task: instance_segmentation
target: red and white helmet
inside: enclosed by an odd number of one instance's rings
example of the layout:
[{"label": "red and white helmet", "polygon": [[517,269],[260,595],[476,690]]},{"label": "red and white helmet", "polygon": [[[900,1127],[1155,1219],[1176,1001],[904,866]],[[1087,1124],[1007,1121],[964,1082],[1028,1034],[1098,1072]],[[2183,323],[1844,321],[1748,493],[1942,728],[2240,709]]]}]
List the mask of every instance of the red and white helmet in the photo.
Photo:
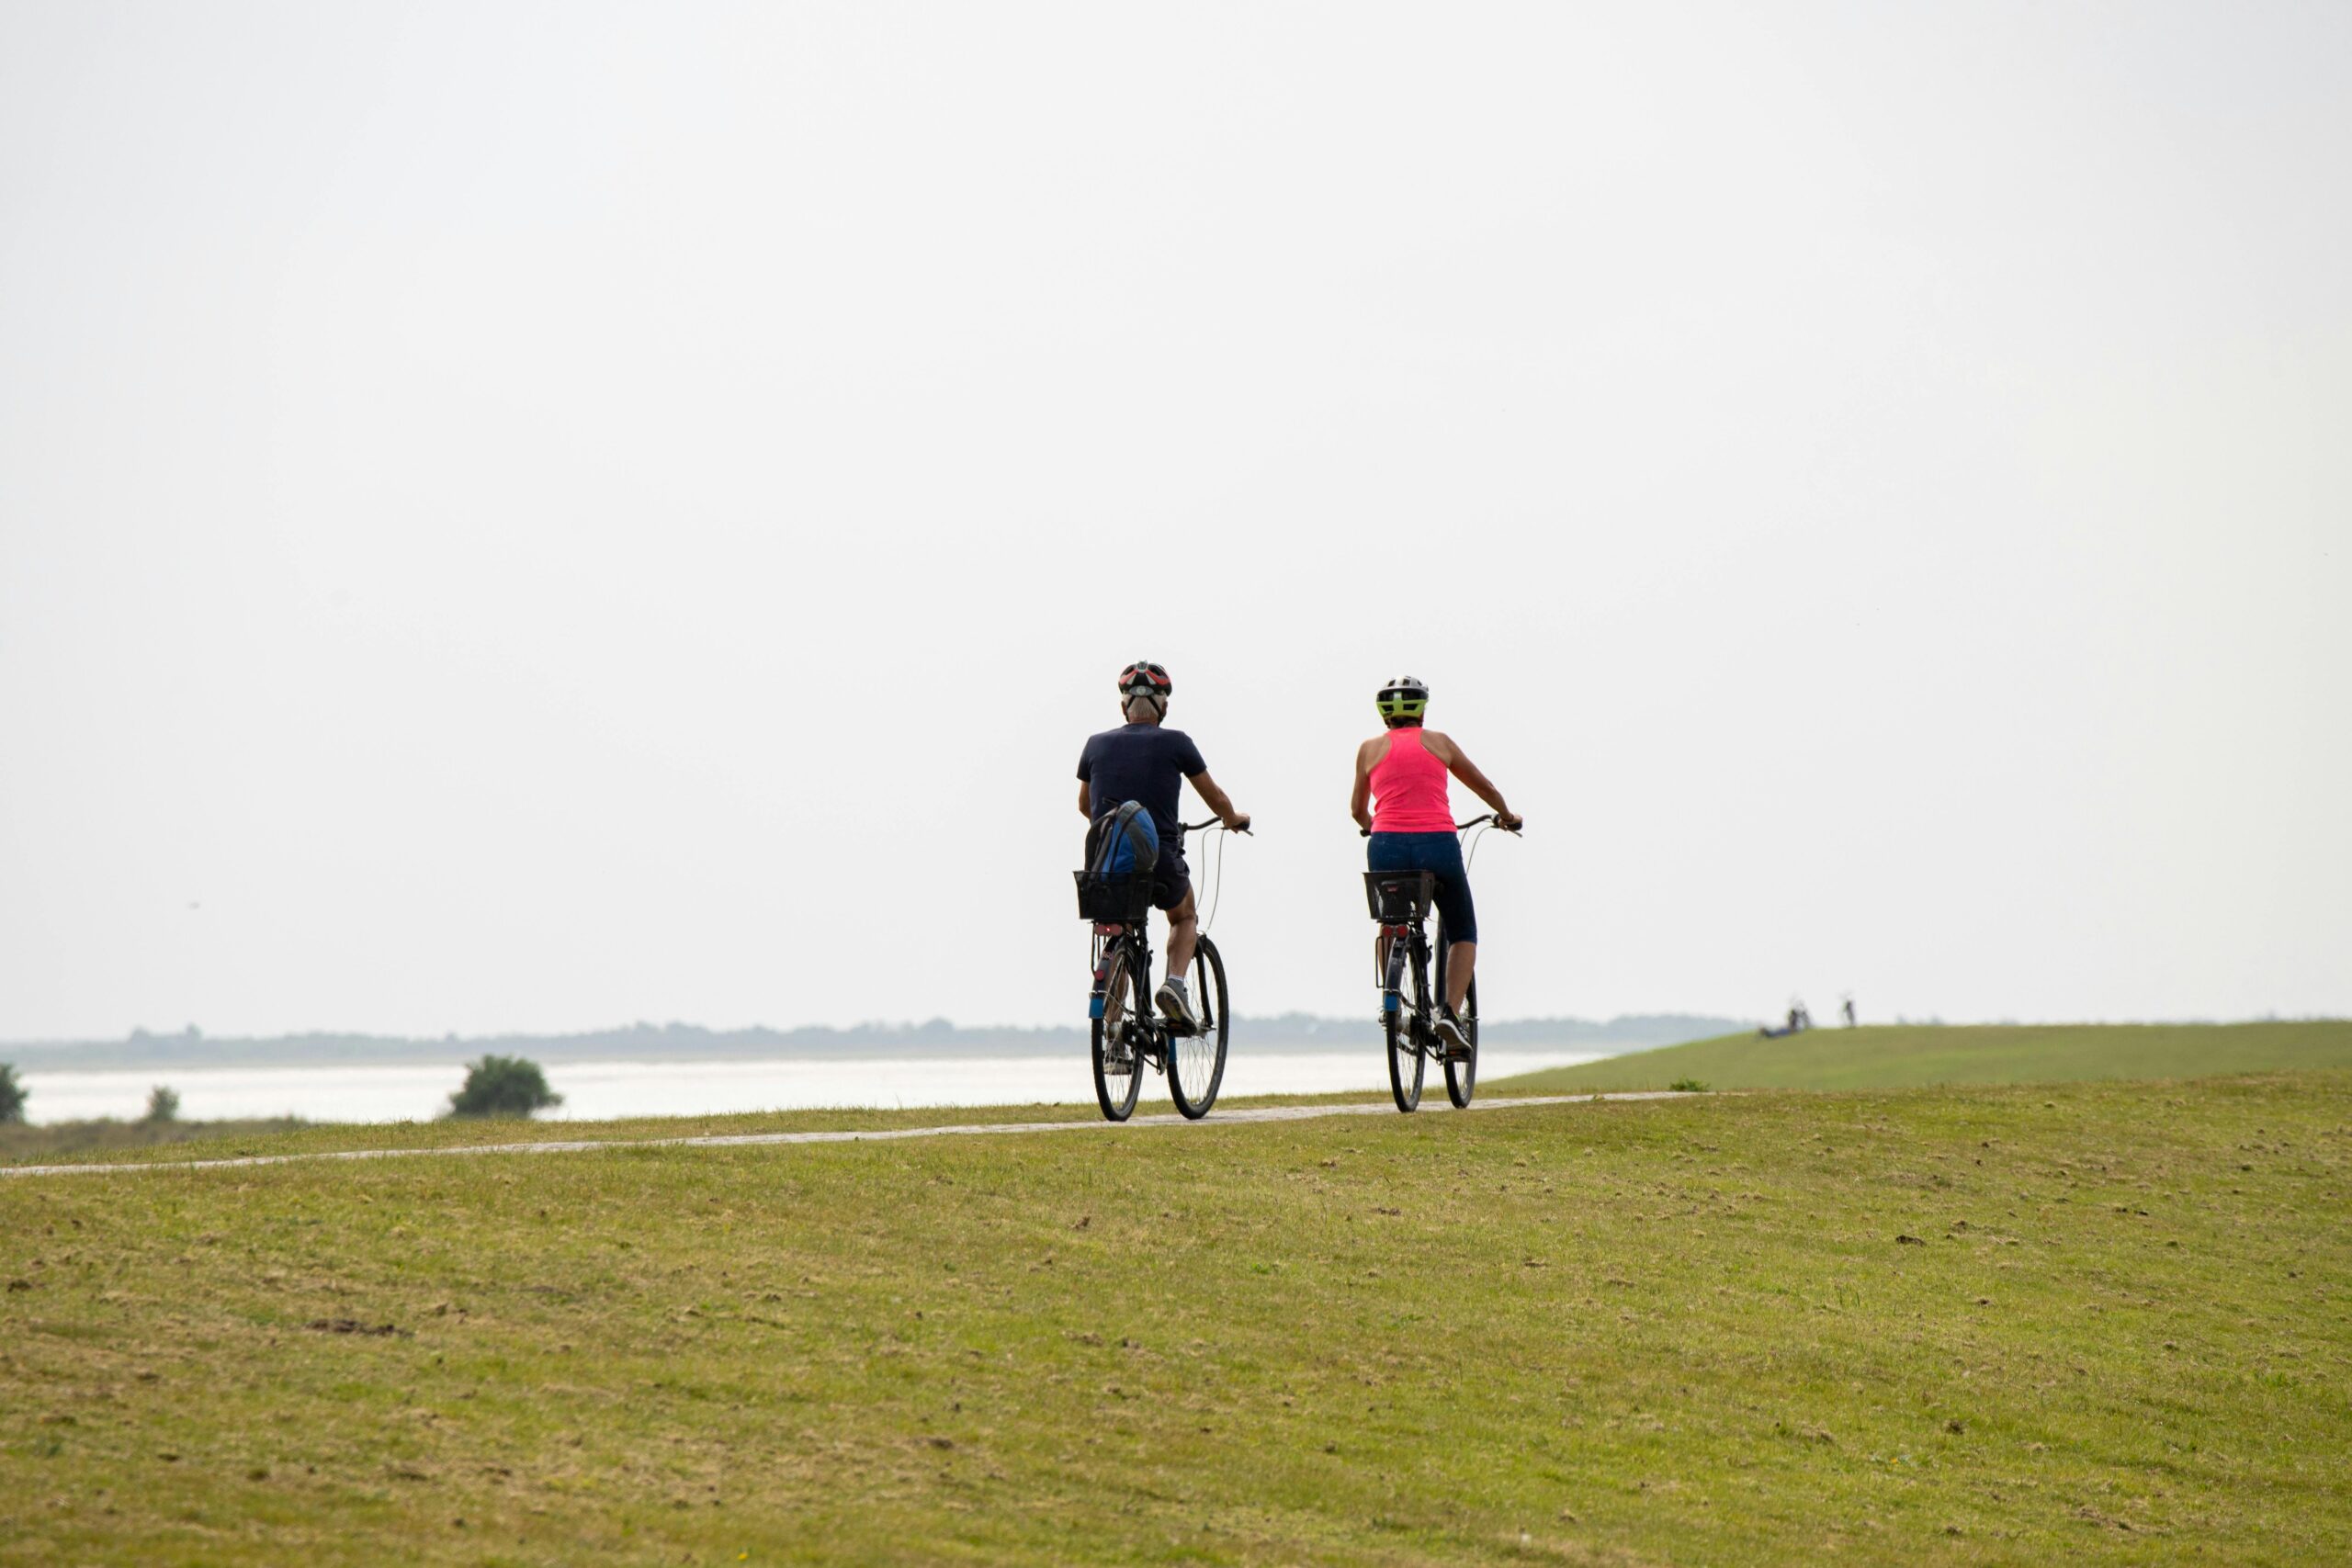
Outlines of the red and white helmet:
[{"label": "red and white helmet", "polygon": [[1117,688],[1123,695],[1157,698],[1163,706],[1172,692],[1172,682],[1162,665],[1139,659],[1123,669],[1118,678]]}]

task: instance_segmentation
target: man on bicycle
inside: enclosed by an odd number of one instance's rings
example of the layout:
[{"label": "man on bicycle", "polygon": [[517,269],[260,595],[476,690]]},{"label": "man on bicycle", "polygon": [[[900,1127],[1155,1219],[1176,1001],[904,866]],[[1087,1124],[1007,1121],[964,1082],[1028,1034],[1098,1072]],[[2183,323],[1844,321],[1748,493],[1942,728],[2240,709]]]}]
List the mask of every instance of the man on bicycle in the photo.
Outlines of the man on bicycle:
[{"label": "man on bicycle", "polygon": [[1167,976],[1154,998],[1161,1012],[1184,1029],[1198,1030],[1186,979],[1198,940],[1196,905],[1182,852],[1179,781],[1189,780],[1200,796],[1230,830],[1247,830],[1251,818],[1238,812],[1211,776],[1191,737],[1163,725],[1173,683],[1162,666],[1139,660],[1121,671],[1117,683],[1125,725],[1090,737],[1078,765],[1080,811],[1096,825],[1125,802],[1136,802],[1149,813],[1160,847],[1153,875],[1153,902],[1169,919]]},{"label": "man on bicycle", "polygon": [[[1423,682],[1407,675],[1381,688],[1375,703],[1388,732],[1361,743],[1356,760],[1351,812],[1369,836],[1368,869],[1374,872],[1426,871],[1435,874],[1435,900],[1449,944],[1444,957],[1446,995],[1434,1028],[1449,1052],[1467,1054],[1471,1042],[1458,1017],[1472,981],[1476,948],[1476,914],[1450,804],[1448,777],[1458,779],[1494,809],[1496,827],[1515,830],[1523,820],[1509,810],[1500,793],[1448,736],[1422,728],[1430,691]],[[1385,973],[1388,937],[1384,933],[1376,940],[1375,968]]]}]

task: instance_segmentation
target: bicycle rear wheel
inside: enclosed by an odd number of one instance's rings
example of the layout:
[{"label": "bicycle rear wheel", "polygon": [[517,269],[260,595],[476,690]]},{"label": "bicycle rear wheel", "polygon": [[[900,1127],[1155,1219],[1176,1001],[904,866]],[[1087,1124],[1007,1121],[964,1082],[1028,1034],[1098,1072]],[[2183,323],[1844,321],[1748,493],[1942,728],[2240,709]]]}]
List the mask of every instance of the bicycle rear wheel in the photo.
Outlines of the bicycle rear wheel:
[{"label": "bicycle rear wheel", "polygon": [[1092,1072],[1100,1108],[1108,1121],[1121,1123],[1130,1117],[1136,1102],[1143,1066],[1136,1045],[1136,994],[1126,950],[1124,946],[1109,959],[1102,1014],[1093,1021],[1091,1033]]},{"label": "bicycle rear wheel", "polygon": [[1408,961],[1399,987],[1398,1007],[1382,1014],[1392,1093],[1400,1113],[1412,1113],[1419,1104],[1425,1064],[1421,1043],[1427,1036],[1430,1010],[1423,966]]},{"label": "bicycle rear wheel", "polygon": [[1201,1028],[1195,1035],[1172,1037],[1169,1043],[1168,1078],[1174,1104],[1186,1120],[1198,1120],[1211,1109],[1218,1093],[1225,1066],[1230,1021],[1227,1010],[1225,972],[1215,944],[1204,935],[1200,937],[1191,971],[1191,989]]}]

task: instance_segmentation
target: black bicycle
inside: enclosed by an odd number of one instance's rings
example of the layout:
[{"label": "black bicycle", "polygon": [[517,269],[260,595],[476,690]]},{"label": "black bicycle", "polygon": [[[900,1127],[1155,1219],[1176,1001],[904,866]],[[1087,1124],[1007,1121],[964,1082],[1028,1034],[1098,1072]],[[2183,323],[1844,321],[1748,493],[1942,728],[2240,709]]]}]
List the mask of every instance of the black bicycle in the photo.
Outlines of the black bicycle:
[{"label": "black bicycle", "polygon": [[[1478,999],[1475,976],[1457,1017],[1468,1043],[1466,1049],[1449,1049],[1435,1032],[1436,1014],[1446,989],[1446,957],[1450,947],[1441,914],[1434,950],[1422,929],[1434,899],[1436,875],[1427,871],[1364,873],[1369,910],[1387,940],[1382,984],[1382,1021],[1393,1095],[1399,1112],[1411,1113],[1419,1104],[1426,1066],[1432,1057],[1442,1062],[1449,1100],[1457,1108],[1468,1108],[1474,1093],[1477,1067]],[[1491,812],[1454,826],[1463,833],[1493,820]]]},{"label": "black bicycle", "polygon": [[[1216,948],[1204,931],[1199,937],[1191,968],[1191,993],[1200,1027],[1192,1031],[1159,1016],[1152,1003],[1152,959],[1148,923],[1152,906],[1151,876],[1147,874],[1106,874],[1077,872],[1080,915],[1093,924],[1093,979],[1090,1001],[1092,1072],[1100,1107],[1108,1121],[1127,1121],[1136,1104],[1144,1067],[1166,1073],[1173,1102],[1186,1120],[1198,1120],[1209,1111],[1221,1087],[1230,1028],[1225,970]],[[1223,827],[1216,819],[1185,826],[1187,832]]]}]

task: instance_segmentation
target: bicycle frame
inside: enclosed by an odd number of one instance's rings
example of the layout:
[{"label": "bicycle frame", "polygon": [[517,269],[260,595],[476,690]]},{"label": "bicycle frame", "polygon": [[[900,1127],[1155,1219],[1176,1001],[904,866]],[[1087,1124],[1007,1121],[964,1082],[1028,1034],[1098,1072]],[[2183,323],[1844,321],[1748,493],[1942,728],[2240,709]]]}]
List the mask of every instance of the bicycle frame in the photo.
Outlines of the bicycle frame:
[{"label": "bicycle frame", "polygon": [[1421,922],[1382,924],[1379,933],[1389,942],[1383,983],[1383,1012],[1402,1011],[1404,981],[1408,962],[1416,976],[1425,977],[1430,949]]},{"label": "bicycle frame", "polygon": [[[1130,1014],[1122,1023],[1134,1033],[1140,1055],[1157,1070],[1165,1072],[1169,1040],[1189,1036],[1176,1034],[1151,1007],[1153,955],[1148,934],[1148,912],[1143,919],[1122,924],[1097,922],[1093,928],[1094,947],[1092,981],[1089,1003],[1090,1020],[1104,1019],[1113,962],[1124,953],[1132,976]],[[1202,822],[1181,824],[1188,833],[1222,826],[1215,818]]]},{"label": "bicycle frame", "polygon": [[[1409,1114],[1419,1108],[1428,1064],[1442,1063],[1448,1100],[1458,1109],[1467,1109],[1473,1098],[1477,1070],[1477,988],[1474,978],[1464,976],[1462,1001],[1451,1002],[1453,942],[1441,911],[1433,942],[1425,928],[1435,905],[1439,877],[1431,870],[1368,871],[1364,874],[1367,899],[1379,931],[1376,964],[1382,995],[1381,1023],[1390,1085],[1398,1111]],[[1491,814],[1453,825],[1457,834],[1477,829],[1493,818]],[[1413,984],[1409,1006],[1404,990],[1408,973]]]},{"label": "bicycle frame", "polygon": [[[1419,996],[1439,995],[1445,984],[1445,943],[1431,943],[1426,929],[1430,910],[1413,922],[1383,922],[1379,931],[1388,943],[1381,981],[1383,1014],[1404,1012],[1404,984],[1409,964]],[[1407,1037],[1415,1050],[1427,1054],[1436,1043],[1430,1020],[1417,1011],[1406,1027]],[[1453,825],[1457,835],[1494,820],[1492,812]],[[1436,992],[1429,985],[1431,964],[1435,964]],[[1439,936],[1444,936],[1442,915],[1439,919]]]},{"label": "bicycle frame", "polygon": [[1135,1033],[1139,1055],[1157,1070],[1164,1071],[1168,1033],[1165,1022],[1150,1009],[1152,954],[1148,936],[1140,929],[1145,922],[1137,921],[1114,935],[1100,922],[1095,927],[1095,957],[1090,1002],[1090,1019],[1103,1020],[1114,960],[1124,953],[1134,980],[1127,992],[1130,999],[1127,1016],[1121,1021],[1125,1029]]},{"label": "bicycle frame", "polygon": [[[1437,952],[1428,937],[1425,920],[1409,923],[1383,923],[1379,932],[1388,942],[1386,962],[1382,978],[1382,1010],[1384,1013],[1404,1012],[1404,984],[1409,964],[1419,995],[1433,995],[1428,984],[1432,961],[1437,963],[1437,980],[1442,987],[1444,974],[1442,954]],[[1408,1025],[1408,1036],[1416,1049],[1426,1050],[1434,1043],[1429,1036],[1429,1020],[1415,1011]]]},{"label": "bicycle frame", "polygon": [[[1425,932],[1426,912],[1420,919],[1410,923],[1384,923],[1380,929],[1382,936],[1390,940],[1387,961],[1382,980],[1384,994],[1383,1011],[1396,1011],[1401,1009],[1401,990],[1408,952],[1417,977],[1426,978],[1432,949]],[[1492,820],[1492,812],[1453,825],[1457,835]],[[1408,951],[1400,952],[1398,942],[1402,940]],[[1370,838],[1370,829],[1364,829],[1362,836]],[[1438,954],[1442,976],[1442,953]]]}]

